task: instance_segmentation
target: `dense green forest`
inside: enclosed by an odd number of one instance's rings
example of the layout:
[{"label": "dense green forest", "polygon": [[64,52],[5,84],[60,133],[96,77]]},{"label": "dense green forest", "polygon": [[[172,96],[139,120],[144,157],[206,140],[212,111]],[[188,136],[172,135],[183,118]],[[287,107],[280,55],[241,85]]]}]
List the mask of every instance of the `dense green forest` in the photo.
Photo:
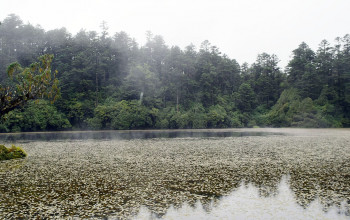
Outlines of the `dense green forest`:
[{"label": "dense green forest", "polygon": [[183,49],[176,46],[168,47],[161,36],[147,32],[145,45],[140,45],[125,32],[118,32],[112,35],[108,31],[106,23],[102,22],[100,33],[82,30],[73,36],[64,28],[46,31],[39,26],[24,24],[18,16],[12,14],[2,21],[0,27],[0,82],[2,86],[8,85],[7,67],[13,62],[17,61],[23,66],[27,66],[36,61],[39,56],[46,54],[54,54],[52,68],[58,71],[57,77],[59,81],[60,98],[53,104],[47,100],[32,101],[2,116],[0,127],[0,132],[78,129],[140,129],[163,128],[217,128],[240,127],[350,127],[350,35],[336,38],[333,46],[324,39],[315,52],[304,41],[292,53],[291,59],[283,71],[279,68],[277,55],[259,54],[253,64],[240,64],[222,53],[208,41],[204,41],[198,49],[192,44]]}]

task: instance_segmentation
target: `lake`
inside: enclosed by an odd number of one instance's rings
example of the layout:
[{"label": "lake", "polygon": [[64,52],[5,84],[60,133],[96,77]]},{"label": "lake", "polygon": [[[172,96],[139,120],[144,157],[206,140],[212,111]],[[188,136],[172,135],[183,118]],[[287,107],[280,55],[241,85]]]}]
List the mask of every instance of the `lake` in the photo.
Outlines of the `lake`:
[{"label": "lake", "polygon": [[218,137],[216,138],[225,137],[259,136],[274,135],[281,135],[285,133],[280,133],[271,131],[242,129],[202,129],[184,130],[178,129],[180,130],[130,130],[116,131],[112,130],[92,131],[57,132],[35,132],[13,133],[0,133],[0,140],[10,142],[20,142],[44,140],[45,141],[54,141],[77,140],[120,140],[143,139],[166,138],[193,138],[191,137],[203,138]]},{"label": "lake", "polygon": [[350,129],[260,129],[230,129],[131,131],[64,132],[0,134],[0,142],[9,145],[13,143],[24,148],[28,154],[28,158],[0,162],[0,218],[84,218],[135,219],[257,219],[350,219]]}]

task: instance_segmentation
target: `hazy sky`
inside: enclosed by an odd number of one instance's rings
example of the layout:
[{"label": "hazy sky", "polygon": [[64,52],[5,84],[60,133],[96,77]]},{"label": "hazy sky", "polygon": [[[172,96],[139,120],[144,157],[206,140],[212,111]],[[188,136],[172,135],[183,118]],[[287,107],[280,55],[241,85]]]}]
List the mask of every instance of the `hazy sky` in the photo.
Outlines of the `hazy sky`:
[{"label": "hazy sky", "polygon": [[183,48],[191,43],[199,47],[201,42],[208,40],[231,58],[236,59],[240,64],[244,62],[253,63],[258,54],[264,52],[276,54],[281,61],[280,65],[284,67],[290,58],[291,52],[304,40],[312,49],[316,50],[319,43],[325,39],[333,44],[335,38],[350,34],[350,0],[122,0],[58,0],[54,1],[44,0],[0,0],[0,21],[4,19],[8,14],[13,13],[21,17],[25,23],[29,22],[34,25],[40,24],[46,30],[65,27],[74,35],[81,29],[100,31],[100,25],[103,20],[107,22],[110,34],[121,31],[125,31],[142,45],[145,41],[145,32],[150,29],[154,34],[162,35],[169,46],[177,45]]}]

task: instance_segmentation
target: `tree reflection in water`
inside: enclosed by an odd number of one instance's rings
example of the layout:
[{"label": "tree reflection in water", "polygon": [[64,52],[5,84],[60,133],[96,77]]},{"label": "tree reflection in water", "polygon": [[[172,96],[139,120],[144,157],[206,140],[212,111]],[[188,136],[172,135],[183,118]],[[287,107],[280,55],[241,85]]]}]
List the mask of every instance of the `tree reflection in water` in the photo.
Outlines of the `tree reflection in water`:
[{"label": "tree reflection in water", "polygon": [[[165,219],[234,219],[316,219],[314,218],[331,220],[336,219],[347,219],[350,217],[345,214],[346,207],[345,200],[340,207],[333,206],[328,207],[326,211],[318,199],[313,200],[307,207],[303,207],[296,203],[294,196],[295,196],[289,185],[290,177],[284,176],[283,177],[277,188],[278,190],[275,195],[267,196],[261,196],[259,189],[251,184],[243,184],[227,196],[223,196],[220,200],[213,200],[207,207],[203,207],[202,203],[198,202],[193,206],[186,203],[181,207],[179,208],[170,207],[167,212],[163,217]],[[157,217],[150,212],[146,207],[141,207],[140,211],[134,219],[153,219]]]}]

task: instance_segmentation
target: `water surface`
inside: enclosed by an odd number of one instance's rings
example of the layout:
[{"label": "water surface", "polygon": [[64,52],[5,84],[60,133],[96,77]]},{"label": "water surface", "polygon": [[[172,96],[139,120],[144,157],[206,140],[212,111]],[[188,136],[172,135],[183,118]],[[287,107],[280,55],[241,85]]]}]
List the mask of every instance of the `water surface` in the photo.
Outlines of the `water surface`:
[{"label": "water surface", "polygon": [[230,219],[242,216],[258,219],[267,216],[278,219],[282,218],[293,219],[320,219],[349,218],[350,188],[350,130],[314,129],[249,129],[235,130],[215,130],[211,132],[240,132],[253,134],[258,131],[260,135],[245,135],[201,138],[190,136],[171,138],[108,138],[68,138],[54,139],[60,141],[34,140],[27,139],[17,142],[28,152],[28,157],[24,159],[0,162],[0,218],[112,218],[147,218],[182,219],[186,217],[198,215],[208,219]]},{"label": "water surface", "polygon": [[61,132],[31,132],[9,133],[0,133],[0,140],[13,142],[20,141],[33,141],[42,140],[46,141],[77,140],[124,140],[141,139],[164,138],[213,138],[232,137],[255,136],[280,135],[284,133],[276,132],[262,131],[235,129],[190,129],[186,130],[126,130],[118,131],[114,130],[98,131],[83,131]]}]

